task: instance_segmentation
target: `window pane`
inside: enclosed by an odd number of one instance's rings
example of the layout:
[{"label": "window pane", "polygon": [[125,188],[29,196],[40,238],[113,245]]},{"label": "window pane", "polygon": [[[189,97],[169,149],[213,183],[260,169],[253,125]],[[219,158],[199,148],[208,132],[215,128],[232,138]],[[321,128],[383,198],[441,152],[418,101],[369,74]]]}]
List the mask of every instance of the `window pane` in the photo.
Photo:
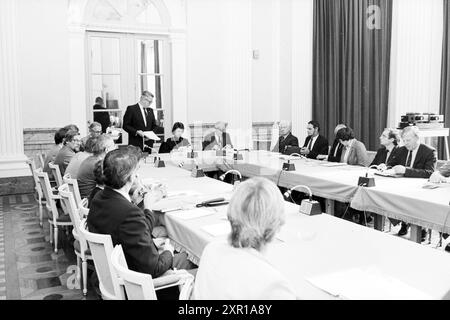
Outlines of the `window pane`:
[{"label": "window pane", "polygon": [[92,102],[94,102],[96,97],[102,97],[105,103],[106,109],[118,109],[120,104],[120,75],[92,75]]},{"label": "window pane", "polygon": [[115,38],[108,38],[92,37],[91,39],[92,69],[92,73],[97,74],[120,74],[119,39]]},{"label": "window pane", "polygon": [[146,75],[141,75],[140,78],[140,86],[141,92],[145,90],[147,90],[154,94],[155,97],[153,102],[157,109],[159,109],[163,107],[162,95],[163,90],[162,85],[163,81],[162,80],[162,76]]},{"label": "window pane", "polygon": [[162,48],[160,40],[137,40],[138,48],[138,62],[139,70],[138,68],[139,73],[158,74],[163,73],[161,68],[162,64],[161,54]]}]

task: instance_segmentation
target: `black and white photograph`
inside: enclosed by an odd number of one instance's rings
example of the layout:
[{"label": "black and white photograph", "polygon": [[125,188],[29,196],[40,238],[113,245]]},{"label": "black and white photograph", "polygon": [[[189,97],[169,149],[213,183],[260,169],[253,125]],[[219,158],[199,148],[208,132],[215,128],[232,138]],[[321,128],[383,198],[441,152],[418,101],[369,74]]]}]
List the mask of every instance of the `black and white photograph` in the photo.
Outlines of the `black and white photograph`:
[{"label": "black and white photograph", "polygon": [[[315,311],[326,311],[325,303],[342,301],[450,300],[450,0],[0,0],[0,309],[13,301],[15,311],[27,300],[40,301],[48,314],[64,300],[80,301],[77,310],[108,299],[110,308],[120,307],[120,300],[155,300],[142,306],[153,319],[158,311],[183,319],[255,318],[270,319],[284,312],[298,312],[303,300],[321,300]],[[46,307],[44,300],[61,300]],[[130,309],[127,316],[139,315]]]}]

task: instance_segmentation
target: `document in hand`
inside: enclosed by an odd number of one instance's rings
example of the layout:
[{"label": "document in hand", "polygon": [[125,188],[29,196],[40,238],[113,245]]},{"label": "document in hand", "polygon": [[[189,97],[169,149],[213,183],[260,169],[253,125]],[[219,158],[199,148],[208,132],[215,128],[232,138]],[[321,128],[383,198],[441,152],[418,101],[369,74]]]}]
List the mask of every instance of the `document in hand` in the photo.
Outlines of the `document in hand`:
[{"label": "document in hand", "polygon": [[161,139],[152,131],[145,131],[143,132],[145,137],[151,140],[158,141]]},{"label": "document in hand", "polygon": [[382,273],[375,268],[363,269],[353,268],[331,273],[310,277],[305,279],[315,286],[329,293],[334,296],[340,297],[344,299],[361,300],[395,300],[399,299],[404,300],[425,300],[434,299],[429,295],[397,279]]}]

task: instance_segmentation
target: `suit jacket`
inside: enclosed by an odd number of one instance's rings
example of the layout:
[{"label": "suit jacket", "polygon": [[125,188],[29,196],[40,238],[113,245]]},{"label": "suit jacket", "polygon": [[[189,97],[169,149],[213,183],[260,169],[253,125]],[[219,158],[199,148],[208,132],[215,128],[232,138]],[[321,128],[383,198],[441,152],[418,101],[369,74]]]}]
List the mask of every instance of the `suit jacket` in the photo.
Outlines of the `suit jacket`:
[{"label": "suit jacket", "polygon": [[[335,139],[329,153],[328,157],[328,161],[331,162],[340,162],[343,149],[343,145],[338,141],[340,140]],[[334,155],[335,153],[336,150],[336,155]]]},{"label": "suit jacket", "polygon": [[215,132],[209,133],[211,134],[206,135],[202,143],[202,146],[203,150],[212,150],[216,145],[220,147],[218,148],[222,148],[224,147],[228,144],[229,145],[233,148],[230,135],[228,133],[224,132],[222,134],[222,143],[220,144],[216,141],[215,134]]},{"label": "suit jacket", "polygon": [[399,156],[398,150],[399,152],[400,147],[396,146],[393,148],[389,156],[389,158],[387,158],[387,153],[388,153],[387,149],[383,146],[382,147],[378,149],[376,154],[375,157],[370,165],[370,166],[375,165],[386,164],[390,161],[394,161],[395,158]]},{"label": "suit jacket", "polygon": [[280,136],[276,144],[272,149],[271,147],[271,151],[275,152],[279,152],[285,154],[286,150],[289,146],[294,147],[298,147],[299,145],[298,138],[292,135],[291,131],[286,137],[285,139],[284,136]]},{"label": "suit jacket", "polygon": [[[355,139],[355,140],[350,148],[347,152],[349,152],[349,154],[347,160],[347,164],[352,165],[356,165],[363,166],[367,167],[369,164],[369,159],[367,153],[367,151],[365,145],[361,142]],[[343,149],[341,156],[342,161],[345,155],[344,150]]]},{"label": "suit jacket", "polygon": [[71,149],[67,146],[65,144],[60,150],[56,156],[54,162],[54,164],[58,165],[62,176],[65,174],[66,169],[69,164],[71,160],[75,155],[76,153]]},{"label": "suit jacket", "polygon": [[[106,133],[106,129],[110,126],[110,116],[108,111],[100,111],[98,112],[94,112],[93,120],[96,122],[100,123],[102,127],[102,132],[105,133]],[[96,104],[93,107],[94,110],[103,110],[105,109],[101,106]]]},{"label": "suit jacket", "polygon": [[[124,115],[123,124],[123,128],[129,135],[129,145],[133,145],[143,149],[143,138],[135,134],[138,130],[147,131],[154,131],[157,126],[156,120],[152,109],[149,108],[146,117],[147,125],[145,125],[144,119],[139,104],[134,104],[136,105],[128,106],[126,111]],[[148,140],[144,143],[150,147],[153,147],[154,140]]]},{"label": "suit jacket", "polygon": [[139,272],[150,274],[154,277],[159,277],[173,266],[173,257],[169,251],[164,251],[160,255],[151,235],[156,218],[151,211],[147,210],[143,211],[126,199],[125,197],[109,187],[105,187],[104,190],[98,192],[93,199],[90,205],[90,209],[87,221],[89,231],[101,234],[110,234],[114,245],[121,244],[123,248],[126,260],[130,269]]},{"label": "suit jacket", "polygon": [[171,137],[161,144],[159,151],[159,153],[170,153],[173,149],[177,150],[180,147],[187,146],[189,145],[189,141],[188,140],[183,138],[184,137],[180,137],[179,141],[175,141],[173,137]]},{"label": "suit jacket", "polygon": [[[420,144],[413,164],[411,168],[407,168],[403,177],[425,178],[429,178],[434,171],[435,171],[437,159],[436,151],[435,149],[424,144]],[[393,159],[388,162],[388,166],[402,165],[405,166],[409,152],[407,148],[404,146],[399,148],[399,156]]]},{"label": "suit jacket", "polygon": [[[328,141],[324,136],[320,135],[319,135],[316,140],[310,152],[307,156],[307,158],[316,159],[318,155],[328,155]],[[307,136],[304,143],[303,147],[307,147],[309,143],[312,138],[311,136]]]}]

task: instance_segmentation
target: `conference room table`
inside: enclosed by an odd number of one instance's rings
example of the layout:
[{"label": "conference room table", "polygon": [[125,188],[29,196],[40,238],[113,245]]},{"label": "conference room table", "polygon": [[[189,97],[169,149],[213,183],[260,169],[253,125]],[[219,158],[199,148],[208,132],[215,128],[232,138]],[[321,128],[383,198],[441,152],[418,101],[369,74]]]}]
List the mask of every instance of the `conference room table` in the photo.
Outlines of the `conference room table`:
[{"label": "conference room table", "polygon": [[[293,287],[299,299],[389,299],[393,298],[416,299],[450,299],[450,255],[443,251],[437,250],[338,218],[325,214],[310,216],[299,213],[299,206],[285,201],[286,222],[264,253],[267,260],[285,276]],[[157,168],[150,162],[141,166],[139,174],[144,183],[160,182],[166,184],[168,191],[168,197],[155,204],[154,210],[163,210],[173,208],[183,209],[165,213],[163,219],[170,239],[178,250],[187,252],[189,259],[197,264],[201,263],[201,256],[204,248],[212,241],[227,241],[230,229],[226,215],[227,205],[208,208],[195,208],[196,203],[219,197],[230,199],[233,192],[233,185],[208,177],[194,178],[188,170],[184,170],[175,163],[166,160],[165,167]]]},{"label": "conference room table", "polygon": [[[376,170],[362,167],[345,165],[316,160],[291,157],[268,151],[249,151],[240,152],[243,160],[233,160],[233,152],[227,152],[226,156],[217,156],[215,151],[197,152],[197,158],[187,158],[187,152],[174,152],[170,154],[158,155],[166,161],[190,170],[196,165],[206,172],[221,170],[226,171],[232,169],[238,170],[245,177],[262,176],[269,179],[281,187],[290,188],[300,184],[308,186],[314,195],[326,199],[326,213],[334,215],[334,201],[348,203],[352,208],[363,211],[375,213],[375,228],[381,231],[384,217],[397,219],[411,224],[411,241],[421,242],[421,228],[428,228],[442,232],[450,233],[450,204],[450,184],[442,184],[436,189],[426,189],[427,179],[409,178],[394,178],[374,175],[376,186],[370,188],[358,186],[358,179],[368,173],[372,176]],[[295,171],[284,171],[281,166],[288,160],[295,165]]]}]

